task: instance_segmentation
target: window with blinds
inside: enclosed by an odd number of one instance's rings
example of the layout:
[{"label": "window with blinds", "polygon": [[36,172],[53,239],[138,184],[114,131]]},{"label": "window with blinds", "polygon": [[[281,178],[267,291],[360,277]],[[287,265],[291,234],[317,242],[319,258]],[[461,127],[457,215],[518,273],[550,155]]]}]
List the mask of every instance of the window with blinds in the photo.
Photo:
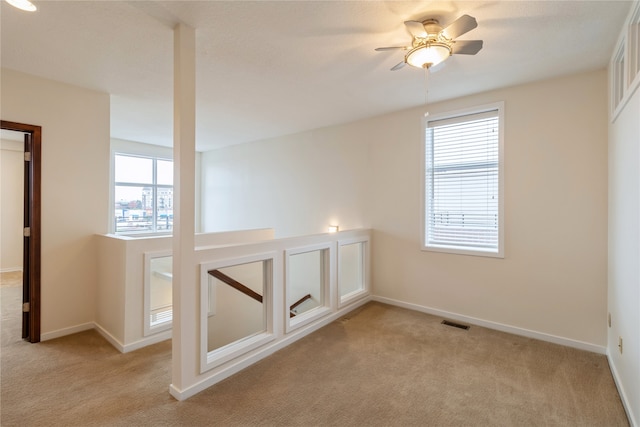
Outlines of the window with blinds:
[{"label": "window with blinds", "polygon": [[425,126],[425,164],[424,249],[467,254],[503,257],[502,208],[503,204],[502,183],[502,166],[501,106],[497,105],[488,110],[427,118]]}]

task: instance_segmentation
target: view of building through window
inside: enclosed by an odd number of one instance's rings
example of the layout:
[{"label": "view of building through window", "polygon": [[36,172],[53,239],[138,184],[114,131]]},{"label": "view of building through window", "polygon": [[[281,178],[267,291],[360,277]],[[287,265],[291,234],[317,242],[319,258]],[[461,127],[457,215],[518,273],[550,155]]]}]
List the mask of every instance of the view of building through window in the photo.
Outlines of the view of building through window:
[{"label": "view of building through window", "polygon": [[169,160],[120,154],[116,154],[114,160],[114,209],[115,233],[132,232],[164,232],[173,230],[173,162]]}]

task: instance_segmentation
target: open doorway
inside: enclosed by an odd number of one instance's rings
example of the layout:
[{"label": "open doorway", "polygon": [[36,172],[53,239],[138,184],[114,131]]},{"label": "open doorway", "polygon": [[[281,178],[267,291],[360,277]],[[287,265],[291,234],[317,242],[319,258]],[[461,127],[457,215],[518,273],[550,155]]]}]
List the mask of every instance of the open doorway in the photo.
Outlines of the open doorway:
[{"label": "open doorway", "polygon": [[[40,341],[41,306],[40,265],[41,237],[41,127],[37,126],[5,121],[1,121],[3,145],[15,147],[16,138],[19,144],[22,139],[22,159],[23,163],[22,180],[9,178],[12,182],[7,183],[13,186],[22,186],[22,221],[17,222],[10,227],[17,227],[22,236],[22,260],[21,264],[14,258],[20,254],[11,253],[14,259],[10,259],[8,269],[17,270],[17,263],[22,272],[22,338],[33,343]],[[11,233],[3,231],[3,245],[5,238],[12,239]],[[6,207],[3,202],[2,210],[11,209],[10,203]],[[7,170],[14,168],[7,163]],[[17,248],[13,248],[10,252],[15,252]],[[15,246],[20,243],[10,242]]]}]

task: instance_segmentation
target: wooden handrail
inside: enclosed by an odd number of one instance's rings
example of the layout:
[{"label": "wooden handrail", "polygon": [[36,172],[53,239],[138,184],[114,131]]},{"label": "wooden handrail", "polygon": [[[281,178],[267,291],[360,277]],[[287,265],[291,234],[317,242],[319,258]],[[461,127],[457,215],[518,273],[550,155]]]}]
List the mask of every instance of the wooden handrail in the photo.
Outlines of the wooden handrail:
[{"label": "wooden handrail", "polygon": [[307,294],[307,295],[303,297],[294,303],[290,306],[290,310],[292,310],[294,309],[305,301],[312,298],[310,294]]},{"label": "wooden handrail", "polygon": [[[261,303],[263,302],[263,297],[259,294],[246,286],[225,274],[215,268],[214,270],[209,270],[208,273],[212,276],[246,295]],[[295,317],[296,315],[292,310],[307,300],[312,298],[311,294],[307,294],[291,305],[289,309],[290,311],[290,317]]]},{"label": "wooden handrail", "polygon": [[259,294],[246,286],[230,277],[218,270],[209,270],[208,273],[209,274],[232,287],[248,296],[261,303],[263,302],[263,297]]},{"label": "wooden handrail", "polygon": [[291,305],[289,311],[290,309],[290,318],[297,316],[295,315],[297,314],[293,312],[294,309],[305,301],[312,298],[310,294],[308,294],[303,297]]}]

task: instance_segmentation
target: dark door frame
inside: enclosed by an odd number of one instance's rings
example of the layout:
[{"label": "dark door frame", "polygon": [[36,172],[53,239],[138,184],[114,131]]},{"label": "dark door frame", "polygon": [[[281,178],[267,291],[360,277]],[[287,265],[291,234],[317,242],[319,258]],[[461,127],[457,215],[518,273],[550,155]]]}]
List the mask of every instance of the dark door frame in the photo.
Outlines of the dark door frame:
[{"label": "dark door frame", "polygon": [[1,120],[0,125],[2,129],[17,131],[25,133],[25,153],[24,224],[25,230],[23,248],[23,279],[24,283],[23,290],[23,329],[22,338],[33,343],[40,342],[41,328],[41,160],[41,127],[37,126]]}]

